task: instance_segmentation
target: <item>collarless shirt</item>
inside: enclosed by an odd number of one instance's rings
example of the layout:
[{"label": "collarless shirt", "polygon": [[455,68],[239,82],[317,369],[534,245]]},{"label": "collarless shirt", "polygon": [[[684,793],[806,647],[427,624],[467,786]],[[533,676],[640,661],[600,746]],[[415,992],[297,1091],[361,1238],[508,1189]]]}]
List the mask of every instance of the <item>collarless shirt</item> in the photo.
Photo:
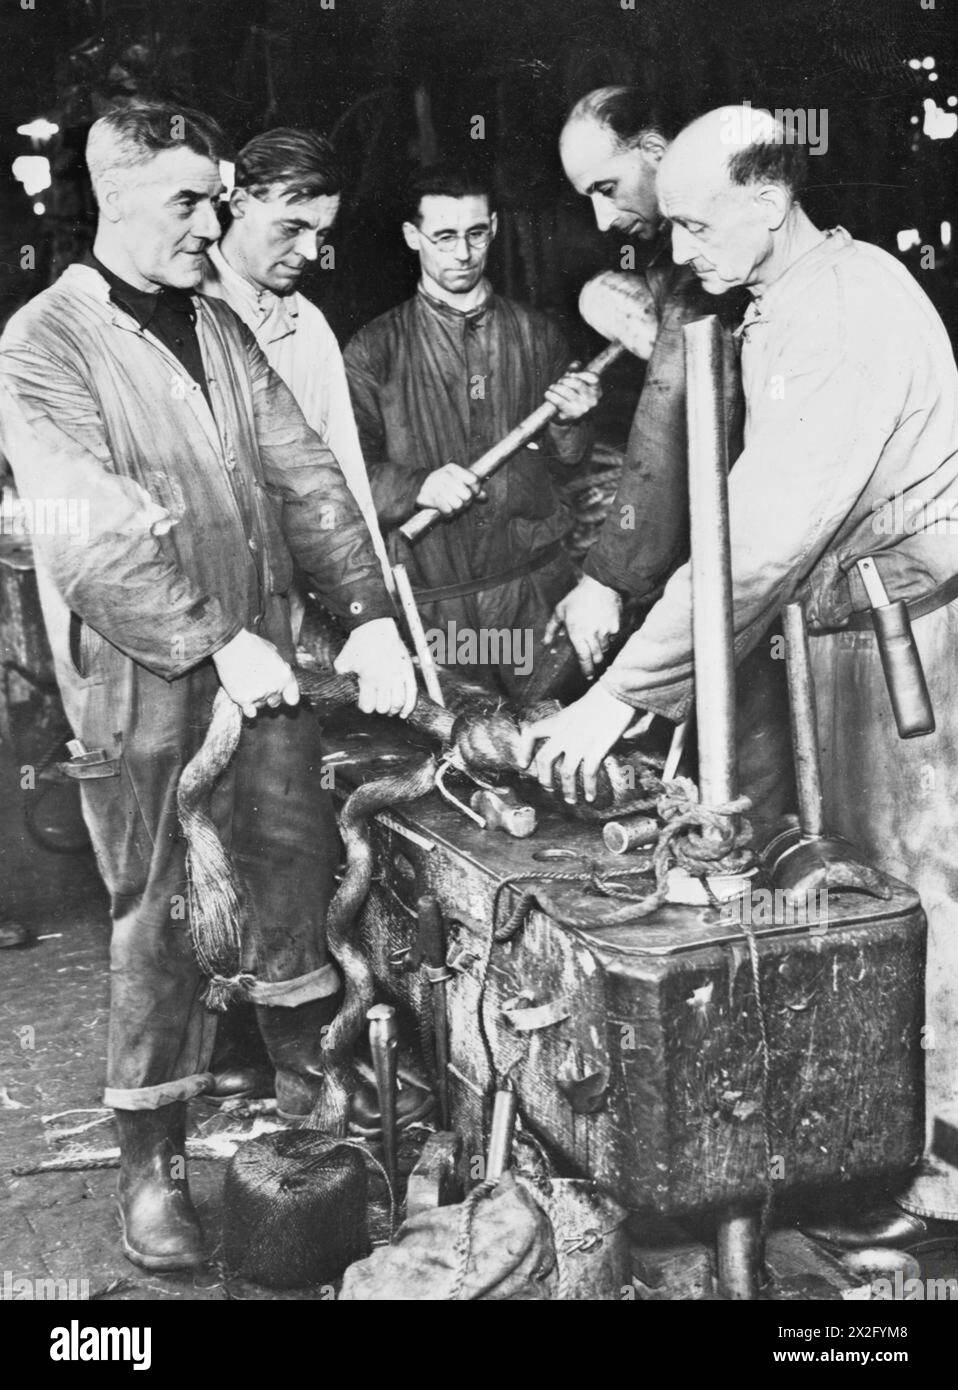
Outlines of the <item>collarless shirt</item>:
[{"label": "collarless shirt", "polygon": [[[545,390],[567,370],[570,354],[562,332],[542,313],[491,292],[480,304],[465,312],[436,299],[421,290],[359,331],[346,347],[345,360],[357,423],[382,527],[396,528],[416,511],[418,494],[427,475],[452,461],[468,467],[541,404]],[[586,453],[592,438],[589,423],[579,420],[565,427],[546,430],[483,484],[487,500],[446,519],[410,546],[392,529],[389,551],[406,564],[414,588],[432,589],[498,575],[569,534],[572,520],[557,488]]]},{"label": "collarless shirt", "polygon": [[208,405],[212,406],[196,328],[196,312],[192,297],[188,291],[167,287],[154,291],[139,290],[112,271],[91,251],[85,261],[107,281],[112,302],[130,314],[144,331],[149,331],[175,356],[190,376],[202,389]]}]

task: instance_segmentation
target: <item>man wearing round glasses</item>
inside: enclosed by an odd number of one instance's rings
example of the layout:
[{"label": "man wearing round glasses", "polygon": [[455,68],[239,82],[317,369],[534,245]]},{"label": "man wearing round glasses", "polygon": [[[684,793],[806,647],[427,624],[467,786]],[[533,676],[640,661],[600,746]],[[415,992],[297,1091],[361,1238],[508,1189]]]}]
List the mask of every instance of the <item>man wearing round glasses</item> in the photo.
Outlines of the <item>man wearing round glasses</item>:
[{"label": "man wearing round glasses", "polygon": [[[512,696],[519,693],[532,668],[532,653],[554,606],[575,580],[564,541],[571,523],[555,484],[588,453],[591,431],[580,421],[600,400],[599,379],[592,373],[567,371],[570,354],[562,334],[546,315],[495,294],[484,272],[497,224],[489,186],[469,171],[439,165],[420,172],[411,185],[402,230],[406,245],[419,256],[421,276],[416,296],[367,325],[348,345],[344,359],[377,513],[393,557],[406,563],[435,656],[460,672]],[[545,400],[558,407],[557,421],[482,486],[467,467]],[[436,508],[444,519],[412,546],[406,546],[395,529],[423,506]]]}]

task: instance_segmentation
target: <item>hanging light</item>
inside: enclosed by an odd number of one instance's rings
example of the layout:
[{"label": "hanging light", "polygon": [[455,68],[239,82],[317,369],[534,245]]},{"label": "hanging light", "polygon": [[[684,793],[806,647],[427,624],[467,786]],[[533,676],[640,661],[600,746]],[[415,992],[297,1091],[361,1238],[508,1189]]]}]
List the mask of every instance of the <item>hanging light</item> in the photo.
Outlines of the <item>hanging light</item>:
[{"label": "hanging light", "polygon": [[11,166],[14,178],[22,184],[27,197],[35,197],[51,185],[50,162],[45,156],[25,155],[16,157]]},{"label": "hanging light", "polygon": [[48,141],[59,132],[60,128],[56,123],[51,122],[44,117],[39,117],[17,127],[17,133],[29,138],[36,144],[41,144]]},{"label": "hanging light", "polygon": [[955,135],[958,125],[958,113],[950,113],[939,107],[932,98],[926,98],[923,102],[925,114],[923,125],[923,132],[929,139],[948,139]]}]

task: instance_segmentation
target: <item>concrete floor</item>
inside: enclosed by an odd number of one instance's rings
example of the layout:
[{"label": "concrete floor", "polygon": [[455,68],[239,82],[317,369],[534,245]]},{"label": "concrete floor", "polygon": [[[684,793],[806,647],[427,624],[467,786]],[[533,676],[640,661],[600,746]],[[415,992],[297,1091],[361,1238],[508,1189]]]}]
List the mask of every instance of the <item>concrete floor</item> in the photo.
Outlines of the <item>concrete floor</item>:
[{"label": "concrete floor", "polygon": [[[322,1289],[274,1292],[227,1276],[217,1262],[221,1238],[220,1197],[226,1161],[194,1161],[189,1168],[192,1192],[214,1257],[209,1269],[194,1274],[150,1275],[137,1270],[122,1256],[114,1199],[116,1169],[12,1176],[11,1169],[37,1164],[55,1155],[57,1130],[98,1119],[106,1054],[109,930],[107,901],[90,851],[62,855],[43,850],[23,831],[22,802],[20,767],[8,749],[0,749],[0,920],[16,918],[36,934],[32,946],[0,951],[0,1299],[4,1272],[12,1278],[86,1280],[89,1297],[125,1300],[162,1299],[322,1299]],[[198,1101],[191,1106],[190,1134],[207,1133],[222,1122],[214,1109]],[[106,1149],[117,1143],[111,1119],[79,1137],[89,1148]]]}]

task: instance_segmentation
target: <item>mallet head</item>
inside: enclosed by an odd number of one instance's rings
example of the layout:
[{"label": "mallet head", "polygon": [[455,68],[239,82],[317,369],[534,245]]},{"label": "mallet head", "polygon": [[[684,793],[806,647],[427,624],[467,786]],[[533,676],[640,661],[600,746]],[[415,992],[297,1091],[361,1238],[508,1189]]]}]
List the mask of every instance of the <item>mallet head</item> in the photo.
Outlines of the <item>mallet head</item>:
[{"label": "mallet head", "polygon": [[590,279],[579,294],[579,312],[587,324],[610,341],[620,343],[639,358],[646,360],[651,356],[659,326],[658,315],[650,288],[644,277],[624,272],[605,271]]}]

